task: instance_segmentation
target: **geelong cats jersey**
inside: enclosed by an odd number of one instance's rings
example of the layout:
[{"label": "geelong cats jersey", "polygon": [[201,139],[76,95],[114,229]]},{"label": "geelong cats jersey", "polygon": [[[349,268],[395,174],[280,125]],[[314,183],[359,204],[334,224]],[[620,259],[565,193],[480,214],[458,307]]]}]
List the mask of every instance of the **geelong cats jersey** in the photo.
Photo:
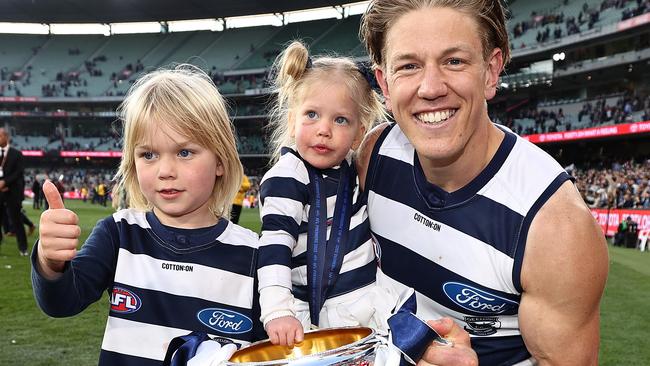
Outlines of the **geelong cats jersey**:
[{"label": "geelong cats jersey", "polygon": [[198,229],[178,229],[162,225],[153,213],[129,209],[119,211],[98,223],[89,237],[58,281],[47,281],[34,271],[32,275],[37,302],[47,314],[58,317],[74,315],[102,297],[104,291],[108,292],[110,309],[100,354],[100,365],[158,365],[162,363],[169,341],[175,337],[195,331],[203,331],[214,337],[226,338],[240,344],[247,344],[257,338],[259,311],[257,309],[255,274],[256,268],[257,235],[224,219],[220,220],[215,226]]},{"label": "geelong cats jersey", "polygon": [[393,124],[385,130],[375,145],[367,176],[368,209],[371,231],[380,245],[380,263],[388,282],[400,289],[408,285],[416,290],[419,316],[427,320],[447,316],[454,318],[472,337],[472,345],[479,355],[481,365],[508,365],[532,362],[522,339],[518,323],[518,310],[521,294],[520,273],[529,226],[539,209],[569,176],[557,162],[539,148],[503,128],[505,137],[492,160],[478,176],[463,188],[451,193],[427,182],[413,147],[397,125]]}]

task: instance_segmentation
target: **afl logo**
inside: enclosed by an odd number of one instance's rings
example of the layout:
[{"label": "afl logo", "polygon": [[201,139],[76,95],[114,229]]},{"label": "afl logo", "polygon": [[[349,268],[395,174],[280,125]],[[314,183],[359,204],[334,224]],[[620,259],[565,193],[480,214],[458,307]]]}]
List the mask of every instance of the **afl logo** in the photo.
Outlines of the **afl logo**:
[{"label": "afl logo", "polygon": [[119,313],[123,313],[123,314],[136,312],[140,308],[142,304],[140,298],[134,293],[126,289],[118,287],[114,287],[111,296],[110,295],[111,311]]},{"label": "afl logo", "polygon": [[512,310],[518,307],[518,303],[514,301],[498,296],[462,283],[454,282],[448,282],[443,285],[443,290],[446,296],[453,302],[462,308],[474,313],[483,314],[501,314]]},{"label": "afl logo", "polygon": [[249,332],[252,328],[253,323],[249,317],[234,311],[218,308],[208,308],[200,311],[197,315],[198,320],[203,324],[210,328],[226,334],[237,334]]}]

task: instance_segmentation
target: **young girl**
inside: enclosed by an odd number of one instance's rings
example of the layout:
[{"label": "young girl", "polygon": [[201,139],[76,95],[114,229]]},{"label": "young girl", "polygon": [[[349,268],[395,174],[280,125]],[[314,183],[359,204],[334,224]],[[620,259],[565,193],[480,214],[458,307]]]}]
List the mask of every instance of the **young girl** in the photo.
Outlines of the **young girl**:
[{"label": "young girl", "polygon": [[32,277],[35,297],[42,310],[50,316],[61,317],[78,314],[108,291],[110,308],[99,361],[99,365],[161,365],[168,345],[173,338],[195,331],[230,339],[236,343],[247,344],[254,339],[259,311],[253,311],[256,292],[254,283],[258,237],[255,233],[228,222],[227,216],[242,179],[242,167],[238,158],[232,129],[223,99],[208,76],[195,68],[183,65],[171,70],[156,71],[145,76],[134,85],[120,108],[124,141],[123,156],[116,177],[116,192],[126,192],[129,209],[121,210],[98,223],[80,250],[76,250],[80,230],[76,213],[65,209],[52,183],[47,182],[43,189],[51,208],[42,214],[40,221],[40,239],[32,257],[33,264]]},{"label": "young girl", "polygon": [[291,345],[303,339],[303,331],[312,325],[322,327],[364,325],[386,331],[385,318],[393,307],[396,296],[378,288],[375,284],[377,265],[365,213],[365,201],[358,188],[352,153],[373,124],[385,116],[382,104],[358,67],[350,59],[323,57],[311,60],[304,45],[294,41],[279,57],[275,65],[277,100],[272,112],[271,121],[275,164],[263,177],[261,185],[261,205],[262,229],[258,267],[261,319],[273,344]]}]

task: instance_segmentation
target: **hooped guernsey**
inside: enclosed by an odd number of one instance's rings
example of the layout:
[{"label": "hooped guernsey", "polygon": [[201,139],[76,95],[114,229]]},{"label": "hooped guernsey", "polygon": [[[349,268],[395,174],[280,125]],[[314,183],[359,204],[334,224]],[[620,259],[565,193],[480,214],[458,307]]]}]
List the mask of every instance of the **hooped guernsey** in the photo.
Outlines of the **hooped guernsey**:
[{"label": "hooped guernsey", "polygon": [[518,323],[518,312],[522,291],[520,275],[528,231],[534,216],[565,181],[572,179],[553,158],[536,146],[501,126],[505,136],[494,157],[478,176],[460,190],[449,193],[427,181],[413,146],[396,124],[391,124],[382,133],[376,144],[370,161],[365,187],[368,194],[368,211],[371,230],[380,247],[380,267],[386,275],[385,282],[399,289],[409,286],[416,290],[418,315],[425,319],[436,319],[444,316],[451,317],[470,334],[473,348],[477,351],[481,365],[529,365],[535,363],[524,343]]},{"label": "hooped guernsey", "polygon": [[[173,338],[195,331],[201,331],[224,341],[245,345],[263,336],[259,315],[255,276],[258,236],[254,233],[222,218],[215,226],[197,229],[183,229],[167,227],[160,222],[153,213],[128,209],[119,211],[98,222],[85,243],[72,261],[67,264],[62,277],[50,282],[33,269],[32,280],[37,303],[46,314],[56,317],[76,315],[108,292],[110,310],[101,348],[99,365],[161,365],[169,343]],[[35,250],[31,260],[35,268],[37,255]]]}]

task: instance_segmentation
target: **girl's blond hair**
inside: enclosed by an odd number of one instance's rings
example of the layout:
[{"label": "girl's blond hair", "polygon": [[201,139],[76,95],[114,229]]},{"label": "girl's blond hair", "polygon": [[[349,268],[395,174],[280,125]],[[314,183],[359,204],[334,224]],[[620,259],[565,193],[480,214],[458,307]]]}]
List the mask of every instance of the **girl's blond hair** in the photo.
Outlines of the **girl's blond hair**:
[{"label": "girl's blond hair", "polygon": [[311,59],[305,45],[299,41],[292,41],[277,58],[272,68],[272,74],[275,74],[273,89],[276,98],[271,109],[269,127],[271,131],[270,141],[272,158],[271,163],[278,160],[282,146],[291,146],[295,144],[295,140],[292,136],[292,128],[289,119],[291,109],[297,107],[301,102],[307,87],[316,81],[327,80],[343,81],[350,92],[351,97],[359,107],[359,113],[362,126],[368,131],[377,123],[386,119],[386,113],[379,96],[372,88],[355,62],[346,57],[340,57],[322,56]]},{"label": "girl's blond hair", "polygon": [[[152,205],[141,192],[137,178],[134,152],[136,145],[145,141],[152,128],[170,129],[213,152],[224,169],[224,174],[216,178],[209,204],[210,211],[218,218],[229,217],[232,201],[242,182],[243,168],[238,157],[232,123],[228,117],[227,108],[223,98],[208,75],[196,67],[183,63],[171,69],[163,69],[152,72],[140,78],[130,89],[126,97],[118,109],[119,116],[123,124],[123,148],[121,162],[115,178],[116,184],[114,191],[125,196],[128,207],[143,210],[152,210]],[[113,201],[120,202],[119,198]]]}]

